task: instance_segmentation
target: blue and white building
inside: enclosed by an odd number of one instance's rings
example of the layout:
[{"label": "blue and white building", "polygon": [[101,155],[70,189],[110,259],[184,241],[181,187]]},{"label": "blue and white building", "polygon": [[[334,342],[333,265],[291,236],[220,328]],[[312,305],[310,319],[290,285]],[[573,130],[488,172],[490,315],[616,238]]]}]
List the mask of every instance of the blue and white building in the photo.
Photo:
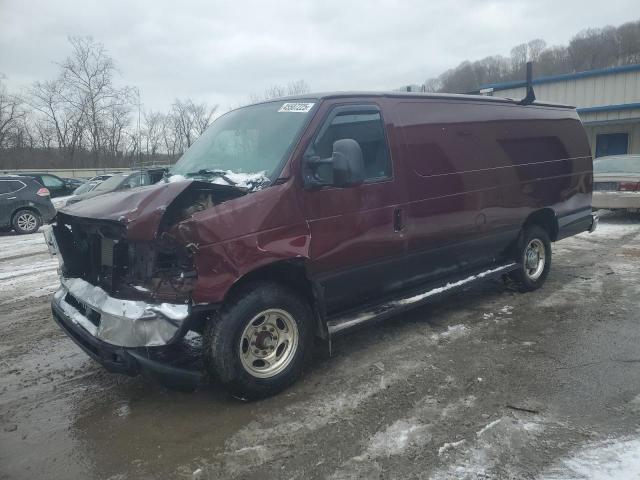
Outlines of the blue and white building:
[{"label": "blue and white building", "polygon": [[[533,82],[536,98],[540,100],[576,106],[588,134],[591,147],[594,156],[631,153],[640,154],[640,64],[622,66],[554,76],[534,78]],[[519,99],[525,97],[525,81],[517,81],[485,85],[481,87],[480,94]]]}]

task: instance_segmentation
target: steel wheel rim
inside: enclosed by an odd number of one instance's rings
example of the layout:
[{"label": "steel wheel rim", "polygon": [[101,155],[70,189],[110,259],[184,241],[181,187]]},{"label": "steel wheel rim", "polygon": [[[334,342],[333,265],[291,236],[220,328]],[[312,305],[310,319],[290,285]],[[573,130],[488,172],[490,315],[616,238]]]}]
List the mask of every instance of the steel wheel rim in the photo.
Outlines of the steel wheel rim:
[{"label": "steel wheel rim", "polygon": [[286,311],[279,309],[267,309],[257,314],[249,321],[240,338],[239,346],[239,355],[243,368],[253,376],[259,378],[270,378],[283,371],[291,362],[296,353],[299,341],[299,332],[294,318]]},{"label": "steel wheel rim", "polygon": [[536,238],[531,240],[524,251],[523,261],[525,272],[530,280],[535,281],[543,274],[546,262],[546,253],[544,245],[542,241]]},{"label": "steel wheel rim", "polygon": [[37,220],[34,214],[30,213],[22,213],[17,219],[17,224],[20,229],[24,231],[31,231],[35,229],[37,225]]}]

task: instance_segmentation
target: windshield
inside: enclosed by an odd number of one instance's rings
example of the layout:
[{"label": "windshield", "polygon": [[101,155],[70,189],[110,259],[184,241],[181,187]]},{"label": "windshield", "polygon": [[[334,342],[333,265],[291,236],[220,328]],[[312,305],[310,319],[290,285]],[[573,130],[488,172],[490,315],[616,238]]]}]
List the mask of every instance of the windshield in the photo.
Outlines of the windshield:
[{"label": "windshield", "polygon": [[129,176],[125,174],[126,175],[115,175],[96,186],[95,191],[97,192],[102,191],[100,192],[112,191],[118,188],[118,186]]},{"label": "windshield", "polygon": [[309,116],[310,111],[314,105],[314,101],[296,102],[277,101],[240,108],[225,114],[212,123],[202,136],[188,149],[171,170],[172,175],[188,177],[199,176],[209,177],[212,181],[245,186],[247,182],[255,182],[261,177],[267,181],[277,174],[289,154]]},{"label": "windshield", "polygon": [[640,155],[636,156],[617,156],[603,157],[594,161],[594,173],[621,173],[640,174]]},{"label": "windshield", "polygon": [[85,183],[74,190],[73,194],[77,195],[88,192],[94,189],[98,184],[97,182],[87,182]]}]

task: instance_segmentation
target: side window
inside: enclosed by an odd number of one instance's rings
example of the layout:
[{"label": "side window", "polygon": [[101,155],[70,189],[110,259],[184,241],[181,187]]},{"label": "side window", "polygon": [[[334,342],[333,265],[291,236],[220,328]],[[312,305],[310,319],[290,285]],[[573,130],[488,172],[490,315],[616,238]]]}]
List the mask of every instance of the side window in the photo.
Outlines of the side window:
[{"label": "side window", "polygon": [[[345,111],[337,114],[331,119],[329,124],[324,126],[319,135],[306,154],[327,158],[332,156],[333,144],[336,140],[345,139],[352,139],[358,142],[362,151],[365,170],[365,181],[375,181],[392,177],[392,168],[381,115],[378,111]],[[331,177],[331,166],[323,166],[318,169],[318,175],[330,183]]]},{"label": "side window", "polygon": [[8,180],[0,180],[0,195],[5,194],[13,193],[23,188],[26,185],[20,181]]},{"label": "side window", "polygon": [[64,183],[59,179],[55,177],[47,175],[42,175],[41,178],[42,178],[42,182],[45,187],[50,188],[56,189],[64,187]]}]

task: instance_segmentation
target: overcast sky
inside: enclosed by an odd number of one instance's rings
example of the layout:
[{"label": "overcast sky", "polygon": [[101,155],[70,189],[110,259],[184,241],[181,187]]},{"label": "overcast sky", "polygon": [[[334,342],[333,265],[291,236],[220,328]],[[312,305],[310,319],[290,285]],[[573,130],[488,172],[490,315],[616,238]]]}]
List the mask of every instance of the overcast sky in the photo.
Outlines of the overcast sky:
[{"label": "overcast sky", "polygon": [[638,0],[581,1],[547,0],[494,1],[476,0],[375,0],[203,1],[173,0],[113,1],[0,0],[0,70],[12,90],[23,88],[36,80],[52,78],[56,71],[55,61],[62,61],[69,53],[68,36],[89,35],[101,42],[116,61],[121,73],[118,82],[141,88],[143,102],[147,108],[166,109],[175,97],[188,97],[219,104],[224,109],[244,101],[253,93],[259,93],[272,84],[304,78],[313,91],[391,89],[404,85],[423,82],[466,59],[476,60],[492,54],[508,55],[512,46],[539,37],[551,44],[563,44],[583,28],[620,24],[638,18]]}]

